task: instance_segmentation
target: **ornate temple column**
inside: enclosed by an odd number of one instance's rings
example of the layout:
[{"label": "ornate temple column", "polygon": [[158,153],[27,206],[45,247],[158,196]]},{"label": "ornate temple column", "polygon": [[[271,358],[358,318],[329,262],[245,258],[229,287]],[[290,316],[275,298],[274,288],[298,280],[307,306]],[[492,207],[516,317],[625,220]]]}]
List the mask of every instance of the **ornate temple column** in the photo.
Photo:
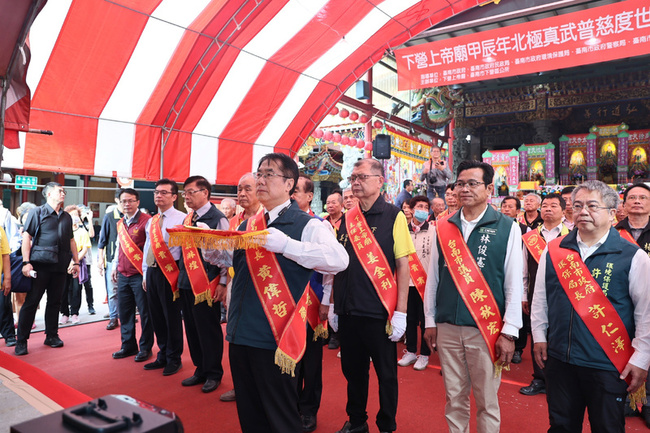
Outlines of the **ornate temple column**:
[{"label": "ornate temple column", "polygon": [[[469,142],[466,138],[468,135],[471,136],[475,133],[472,128],[464,127],[456,127],[454,130],[454,137],[452,150],[453,162],[452,172],[455,177],[456,170],[461,161],[469,159],[472,153],[471,140]],[[478,158],[478,149],[476,153]]]},{"label": "ornate temple column", "polygon": [[618,182],[620,184],[628,183],[628,174],[629,168],[628,164],[629,160],[629,133],[625,130],[620,132],[617,136],[618,140],[618,162],[617,166]]},{"label": "ornate temple column", "polygon": [[597,136],[592,132],[586,137],[587,143],[586,155],[587,173],[587,180],[597,180],[597,168]]},{"label": "ornate temple column", "polygon": [[311,205],[312,210],[316,215],[320,215],[323,211],[323,203],[321,197],[321,188],[319,180],[314,180],[314,193]]},{"label": "ornate temple column", "polygon": [[552,120],[543,119],[533,120],[532,124],[535,130],[535,133],[533,137],[533,143],[545,143],[552,142],[554,138],[554,134],[555,126]]}]

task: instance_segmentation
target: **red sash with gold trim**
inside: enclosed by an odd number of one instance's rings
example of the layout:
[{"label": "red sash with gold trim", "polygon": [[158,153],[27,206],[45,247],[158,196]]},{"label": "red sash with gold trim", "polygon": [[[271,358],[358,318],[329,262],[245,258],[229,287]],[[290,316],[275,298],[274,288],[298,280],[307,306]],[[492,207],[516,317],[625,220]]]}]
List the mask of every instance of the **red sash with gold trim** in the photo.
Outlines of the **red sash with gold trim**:
[{"label": "red sash with gold trim", "polygon": [[370,280],[387,312],[390,320],[395,310],[397,301],[397,284],[387,259],[384,253],[380,247],[359,207],[355,206],[346,213],[346,227],[349,239],[358,258],[366,274]]},{"label": "red sash with gold trim", "polygon": [[179,296],[178,286],[179,268],[170,251],[168,245],[164,242],[164,238],[159,221],[161,218],[161,214],[157,213],[152,219],[150,225],[150,243],[156,261],[162,272],[170,284],[173,294],[173,300],[176,300]]},{"label": "red sash with gold trim", "polygon": [[[296,305],[278,261],[276,255],[263,248],[252,248],[245,251],[248,268],[257,294],[266,316],[278,346],[275,356],[275,362],[284,372],[295,376],[295,366],[303,356],[306,346],[306,328],[308,312],[310,306],[316,298],[309,295],[314,291],[307,290],[308,284]],[[247,222],[247,231],[266,230],[266,222],[263,213],[258,213],[255,217],[249,218]]]},{"label": "red sash with gold trim", "polygon": [[583,321],[592,335],[615,367],[620,373],[625,368],[634,350],[631,345],[631,339],[618,313],[582,260],[579,253],[573,250],[560,247],[561,237],[550,243],[548,249],[551,261],[561,284],[574,309]]},{"label": "red sash with gold trim", "polygon": [[[183,240],[183,259],[185,267],[192,290],[195,296],[195,304],[205,301],[211,306],[213,297],[214,297],[219,280],[219,276],[210,281],[206,272],[199,252],[193,239],[189,237]],[[194,212],[192,211],[186,217],[183,224],[191,227]]]},{"label": "red sash with gold trim", "polygon": [[538,264],[543,252],[543,251],[546,246],[546,242],[545,240],[539,231],[535,229],[525,233],[522,237],[524,244],[531,255],[535,260]]},{"label": "red sash with gold trim", "polygon": [[120,244],[120,248],[122,252],[141,275],[143,274],[142,268],[143,254],[141,249],[136,244],[131,237],[124,223],[124,219],[122,219],[117,222],[117,227]]},{"label": "red sash with gold trim", "polygon": [[413,283],[416,288],[422,299],[424,299],[424,293],[426,284],[427,276],[426,272],[419,258],[416,253],[409,254],[408,260],[410,277]]},{"label": "red sash with gold trim", "polygon": [[436,218],[437,221],[443,220],[451,216],[448,208],[447,208],[439,214]]},{"label": "red sash with gold trim", "polygon": [[456,287],[463,301],[473,318],[486,343],[493,361],[497,360],[495,348],[495,344],[500,335],[503,323],[500,311],[492,292],[476,261],[457,226],[447,220],[438,221],[436,229],[438,240],[443,256]]},{"label": "red sash with gold trim", "polygon": [[620,229],[618,229],[618,231],[622,238],[626,239],[627,240],[635,245],[639,245],[629,231],[623,228]]}]

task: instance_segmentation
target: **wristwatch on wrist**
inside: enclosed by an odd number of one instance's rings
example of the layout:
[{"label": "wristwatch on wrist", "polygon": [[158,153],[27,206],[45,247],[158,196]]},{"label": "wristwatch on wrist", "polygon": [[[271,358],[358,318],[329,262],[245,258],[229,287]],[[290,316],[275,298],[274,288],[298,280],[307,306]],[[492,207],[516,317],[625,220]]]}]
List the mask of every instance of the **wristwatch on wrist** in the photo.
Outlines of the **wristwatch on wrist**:
[{"label": "wristwatch on wrist", "polygon": [[73,263],[73,267],[75,265],[79,266],[81,264],[77,263]]},{"label": "wristwatch on wrist", "polygon": [[513,342],[517,340],[517,337],[510,335],[502,333],[500,335],[510,341]]},{"label": "wristwatch on wrist", "polygon": [[23,261],[22,264],[24,266],[31,263],[29,262],[31,261]]}]

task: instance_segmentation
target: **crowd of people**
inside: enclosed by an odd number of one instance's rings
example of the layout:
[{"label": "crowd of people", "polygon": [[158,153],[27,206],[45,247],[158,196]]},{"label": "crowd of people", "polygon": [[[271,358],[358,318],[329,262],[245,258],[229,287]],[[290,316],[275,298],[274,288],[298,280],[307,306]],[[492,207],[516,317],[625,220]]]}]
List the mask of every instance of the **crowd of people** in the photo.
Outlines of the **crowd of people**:
[{"label": "crowd of people", "polygon": [[[532,382],[519,390],[526,396],[547,393],[550,432],[581,432],[586,409],[594,432],[624,432],[625,418],[641,405],[650,359],[650,282],[645,278],[650,270],[650,186],[635,184],[625,190],[621,207],[618,193],[600,181],[591,181],[542,197],[532,192],[520,198],[505,196],[499,208],[489,204],[494,194],[494,168],[480,161],[461,161],[454,176],[435,148],[420,178],[427,183],[427,195],[412,196],[413,181],[405,181],[394,206],[382,194],[385,178],[383,164],[373,159],[359,159],[348,179],[351,188],[328,195],[325,219],[311,211],[314,185],[285,154],[271,153],[261,159],[256,172],[243,175],[238,184],[237,203],[228,198],[217,207],[210,200],[211,183],[199,175],[184,181],[182,195],[187,213],[173,207],[179,196],[178,184],[166,178],[156,181],[153,196],[157,211],[152,217],[140,211],[140,192],[131,188],[120,189],[103,219],[99,236],[97,265],[105,278],[110,313],[107,329],[120,328],[121,346],[111,355],[116,359],[132,357],[146,369],[172,376],[181,370],[184,337],[195,369],[180,385],[199,386],[204,394],[217,390],[225,373],[222,364],[224,337],[221,324],[225,321],[233,389],[221,394],[221,400],[236,402],[242,432],[302,432],[315,431],[322,390],[322,361],[327,327],[332,348],[340,347],[341,369],[347,383],[347,417],[338,433],[369,432],[367,407],[371,364],[379,381],[379,409],[375,421],[380,433],[397,430],[398,366],[425,370],[433,353],[438,355],[446,393],[445,414],[449,432],[469,432],[471,393],[475,400],[477,430],[482,433],[499,432],[501,419],[498,395],[502,374],[521,359],[531,333]],[[84,212],[77,207],[62,209],[66,191],[53,182],[42,190],[47,204],[28,210],[22,227],[0,227],[0,251],[6,276],[12,251],[22,251],[21,274],[33,280],[18,317],[17,336],[4,325],[8,301],[4,299],[1,334],[18,355],[25,355],[37,305],[47,290],[45,345],[63,347],[58,334],[58,316],[77,321],[85,270],[89,270],[89,233],[84,227]],[[231,230],[261,234],[259,247],[215,248],[199,237]],[[180,243],[170,243],[169,227],[198,227]],[[12,278],[3,279],[5,299],[12,288]],[[644,405],[641,412],[650,428],[650,407]],[[405,351],[398,357],[397,343],[405,340]],[[140,334],[136,339],[136,309],[139,313]]]}]

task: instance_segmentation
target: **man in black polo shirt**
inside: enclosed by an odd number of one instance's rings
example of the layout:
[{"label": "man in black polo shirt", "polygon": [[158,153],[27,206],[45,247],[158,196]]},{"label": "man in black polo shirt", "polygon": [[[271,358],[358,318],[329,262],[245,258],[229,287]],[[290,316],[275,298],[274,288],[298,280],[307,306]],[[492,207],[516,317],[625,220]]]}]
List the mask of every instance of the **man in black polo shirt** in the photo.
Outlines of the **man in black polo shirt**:
[{"label": "man in black polo shirt", "polygon": [[[71,216],[62,210],[66,192],[60,184],[53,182],[46,184],[42,192],[47,204],[32,209],[29,213],[24,227],[22,248],[23,262],[22,273],[29,278],[31,271],[37,272],[31,290],[27,293],[25,302],[21,308],[18,323],[17,343],[15,349],[15,355],[24,355],[28,353],[27,344],[38,305],[46,289],[48,294],[45,315],[45,339],[44,344],[55,348],[64,346],[58,335],[58,314],[67,273],[71,273],[74,278],[78,277],[79,267],[77,255],[77,248],[73,235]],[[33,245],[44,246],[57,246],[57,263],[44,263],[35,259],[30,261],[33,239]]]}]

